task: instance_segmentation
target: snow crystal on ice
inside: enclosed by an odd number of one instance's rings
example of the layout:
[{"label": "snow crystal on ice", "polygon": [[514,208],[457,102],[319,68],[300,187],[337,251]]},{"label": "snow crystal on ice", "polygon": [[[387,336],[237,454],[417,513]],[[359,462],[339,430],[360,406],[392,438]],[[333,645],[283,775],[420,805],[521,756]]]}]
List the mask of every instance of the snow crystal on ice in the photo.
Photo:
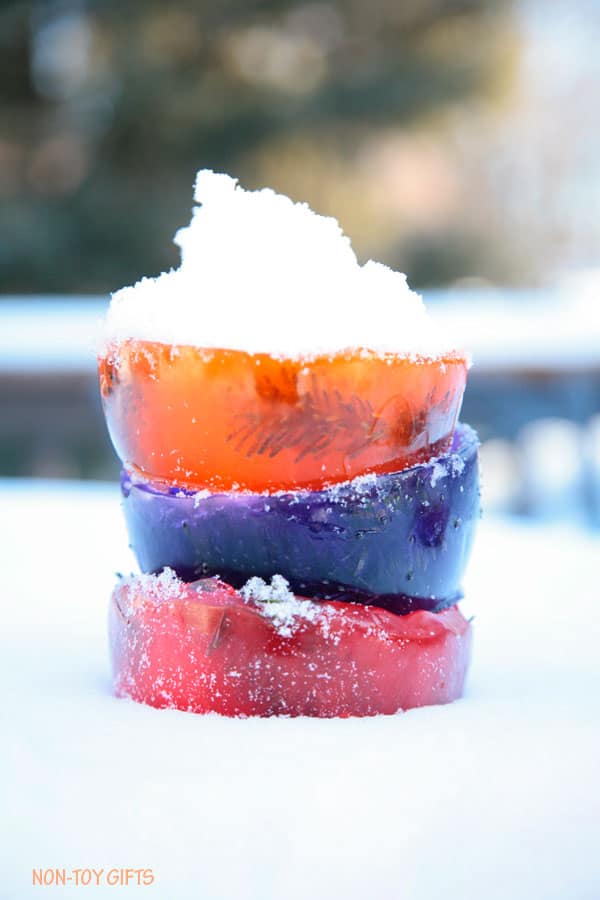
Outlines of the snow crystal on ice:
[{"label": "snow crystal on ice", "polygon": [[447,476],[447,469],[444,463],[439,460],[433,462],[432,468],[431,479],[430,478],[431,487],[435,487],[438,481],[443,478]]},{"label": "snow crystal on ice", "polygon": [[301,599],[295,596],[289,587],[289,582],[279,574],[274,574],[269,584],[259,577],[253,577],[241,588],[240,592],[246,602],[253,601],[260,605],[262,614],[271,619],[279,634],[286,637],[292,635],[300,620],[314,621],[323,610],[318,604],[306,599]]},{"label": "snow crystal on ice", "polygon": [[[123,578],[122,583],[134,589],[139,588],[143,597],[160,602],[168,602],[182,598],[185,593],[185,586],[174,570],[166,566],[160,574],[135,574]],[[129,615],[128,610],[122,610]]]},{"label": "snow crystal on ice", "polygon": [[[464,460],[459,453],[453,453],[448,456],[430,460],[429,464],[431,467],[431,475],[430,482],[432,489],[442,479],[448,476],[457,477],[461,475],[465,468],[465,464]],[[461,485],[461,491],[463,490]]]}]

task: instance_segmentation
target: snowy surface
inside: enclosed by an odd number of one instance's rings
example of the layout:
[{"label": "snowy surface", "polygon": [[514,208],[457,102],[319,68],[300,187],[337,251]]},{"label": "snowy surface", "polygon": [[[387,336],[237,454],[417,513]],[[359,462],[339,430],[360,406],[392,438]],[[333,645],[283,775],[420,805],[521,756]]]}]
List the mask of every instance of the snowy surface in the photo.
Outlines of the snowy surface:
[{"label": "snowy surface", "polygon": [[[31,885],[32,867],[151,867],[157,881],[149,888],[89,888],[94,897],[145,896],[171,900],[366,900],[505,900],[596,900],[600,895],[598,824],[600,820],[600,591],[597,579],[600,538],[575,530],[538,529],[500,520],[483,521],[468,579],[468,611],[475,613],[475,656],[466,698],[450,706],[367,720],[231,720],[149,709],[110,696],[105,618],[115,570],[132,568],[115,487],[0,481],[1,542],[4,576],[0,663],[4,690],[0,714],[0,790],[3,828],[1,900],[25,900],[41,893]],[[82,897],[83,888],[47,888],[48,896]]]},{"label": "snowy surface", "polygon": [[458,349],[451,336],[455,330],[439,331],[428,317],[421,297],[409,289],[405,276],[371,260],[360,266],[348,239],[335,219],[318,215],[303,203],[297,203],[271,190],[245,191],[233,177],[204,170],[198,173],[194,197],[197,203],[189,226],[178,231],[174,242],[182,249],[179,268],[114,293],[107,319],[107,338],[117,340],[132,338],[213,348],[227,348],[295,357],[363,348],[378,352],[438,356]]}]

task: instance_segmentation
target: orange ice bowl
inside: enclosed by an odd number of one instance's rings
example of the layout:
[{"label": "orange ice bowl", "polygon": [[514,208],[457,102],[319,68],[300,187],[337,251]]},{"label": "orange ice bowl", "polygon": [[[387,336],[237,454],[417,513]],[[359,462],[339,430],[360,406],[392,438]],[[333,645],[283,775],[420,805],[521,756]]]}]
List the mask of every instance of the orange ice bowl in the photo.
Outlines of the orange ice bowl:
[{"label": "orange ice bowl", "polygon": [[360,349],[302,358],[277,358],[268,354],[229,349],[211,349],[136,339],[110,343],[98,362],[104,410],[113,444],[123,463],[151,477],[197,489],[268,491],[318,488],[364,474],[396,472],[447,451],[461,406],[467,373],[467,359],[457,351],[434,357],[378,353]]}]

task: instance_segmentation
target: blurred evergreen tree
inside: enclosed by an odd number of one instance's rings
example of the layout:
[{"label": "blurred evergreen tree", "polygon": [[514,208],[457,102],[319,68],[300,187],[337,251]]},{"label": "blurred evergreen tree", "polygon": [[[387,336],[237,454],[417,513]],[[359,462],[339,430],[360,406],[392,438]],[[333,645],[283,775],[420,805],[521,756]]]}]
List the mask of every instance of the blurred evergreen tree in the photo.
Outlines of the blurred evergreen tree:
[{"label": "blurred evergreen tree", "polygon": [[[510,59],[510,3],[499,0],[327,0],[306,3],[289,0],[179,0],[171,4],[153,0],[127,5],[120,0],[25,0],[0,5],[0,231],[0,290],[4,292],[104,292],[178,263],[169,236],[188,219],[194,173],[201,166],[237,174],[247,187],[267,183],[340,218],[362,252],[376,252],[427,283],[462,274],[470,264],[469,240],[439,247],[437,240],[382,241],[376,209],[363,216],[359,193],[365,182],[364,142],[375,134],[399,126],[406,129],[465,98],[494,93]],[[362,178],[355,178],[357,158]],[[339,186],[328,194],[328,182]]]}]

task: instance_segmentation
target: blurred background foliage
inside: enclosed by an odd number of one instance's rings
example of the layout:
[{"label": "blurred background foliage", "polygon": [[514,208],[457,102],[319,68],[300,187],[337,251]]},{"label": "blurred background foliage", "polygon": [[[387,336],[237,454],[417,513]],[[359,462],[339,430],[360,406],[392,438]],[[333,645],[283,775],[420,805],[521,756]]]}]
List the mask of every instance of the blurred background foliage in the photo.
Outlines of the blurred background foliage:
[{"label": "blurred background foliage", "polygon": [[412,286],[422,287],[431,311],[457,318],[476,355],[462,414],[481,433],[486,507],[534,515],[579,516],[600,526],[600,222],[600,2],[594,0],[143,0],[0,0],[0,475],[116,479],[119,467],[108,441],[97,391],[92,332],[110,291],[179,263],[172,235],[189,220],[195,171],[204,166],[229,171],[248,187],[270,186],[339,219],[361,258],[378,258],[407,273]]},{"label": "blurred background foliage", "polygon": [[536,278],[541,261],[528,255],[501,202],[507,173],[487,165],[490,134],[502,131],[502,117],[516,98],[522,37],[515,3],[504,0],[323,0],[317,2],[209,0],[124,4],[115,0],[45,0],[41,2],[8,2],[0,6],[0,231],[0,291],[103,293],[178,263],[170,237],[189,217],[194,172],[202,166],[231,172],[248,187],[271,186],[340,219],[362,259],[373,255],[406,272],[414,285],[441,284],[469,275],[508,283]]}]

